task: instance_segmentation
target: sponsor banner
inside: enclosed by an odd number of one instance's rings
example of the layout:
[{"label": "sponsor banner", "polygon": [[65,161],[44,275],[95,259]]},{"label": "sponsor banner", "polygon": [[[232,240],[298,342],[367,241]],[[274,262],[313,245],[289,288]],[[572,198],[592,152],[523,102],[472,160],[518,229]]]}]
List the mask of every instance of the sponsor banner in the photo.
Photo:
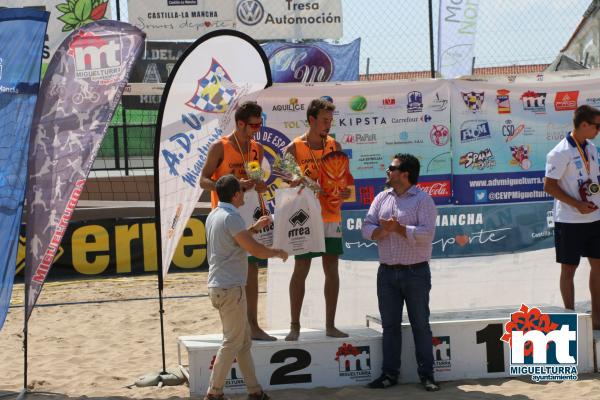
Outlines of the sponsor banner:
[{"label": "sponsor banner", "polygon": [[534,172],[487,174],[457,175],[453,176],[454,200],[460,204],[469,204],[531,202],[536,201],[553,200],[543,189],[543,185],[544,171],[536,171]]},{"label": "sponsor banner", "polygon": [[27,158],[31,124],[39,87],[42,50],[49,14],[45,11],[26,9],[0,9],[0,136],[2,140],[0,144],[0,224],[2,228],[0,235],[0,330],[5,320],[11,298],[18,243],[14,239],[18,234],[21,219],[26,186]]},{"label": "sponsor banner", "polygon": [[[552,202],[534,202],[526,206],[518,205],[458,206],[439,206],[436,221],[436,229],[433,245],[432,258],[462,257],[490,255],[550,248],[554,246],[552,208]],[[361,233],[362,224],[367,210],[349,210],[343,212],[342,229],[343,233],[344,253],[341,257],[348,260],[378,260],[377,246],[376,242],[363,239]]]},{"label": "sponsor banner", "polygon": [[[550,199],[543,191],[543,179],[547,153],[572,130],[573,111],[579,106],[585,104],[599,106],[594,95],[600,84],[600,76],[596,74],[586,74],[585,79],[580,76],[567,76],[563,74],[543,75],[516,78],[512,76],[486,78],[474,80],[460,79],[451,81],[451,119],[453,191],[455,201],[460,204],[539,201]],[[595,142],[600,143],[598,137]]]},{"label": "sponsor banner", "polygon": [[199,177],[211,144],[220,139],[224,132],[229,133],[234,129],[233,111],[238,101],[251,100],[256,93],[272,83],[267,58],[259,45],[246,35],[230,30],[221,30],[206,35],[195,42],[177,62],[166,86],[158,118],[155,148],[155,176],[159,177],[155,191],[159,200],[160,239],[162,256],[163,278],[167,274],[170,263],[186,225],[203,190],[199,184]]},{"label": "sponsor banner", "polygon": [[234,13],[234,0],[209,1],[205,0],[128,0],[128,21],[146,33],[149,40],[195,40],[209,32],[220,29],[230,29],[234,27],[235,18]]},{"label": "sponsor banner", "polygon": [[144,42],[144,33],[127,23],[105,20],[92,23],[75,31],[63,42],[54,55],[40,89],[43,95],[36,104],[29,147],[29,179],[27,189],[27,239],[28,243],[26,281],[29,288],[29,294],[26,303],[28,319],[38,297],[83,188],[88,174],[123,91],[133,64],[140,53]]},{"label": "sponsor banner", "polygon": [[438,60],[437,70],[446,78],[452,78],[458,76],[471,74],[473,51],[475,45],[478,17],[478,2],[465,2],[453,0],[441,0],[439,9]]},{"label": "sponsor banner", "polygon": [[[322,97],[332,102],[336,107],[330,134],[341,144],[342,151],[349,156],[351,174],[355,179],[355,196],[344,203],[343,209],[364,209],[384,185],[387,167],[395,154],[403,152],[414,154],[421,162],[420,180],[432,194],[437,204],[447,204],[451,196],[451,144],[449,94],[449,82],[432,80],[407,82],[331,83],[297,85],[283,84],[266,89],[256,99],[264,109],[263,127],[256,139],[264,145],[267,161],[272,162],[269,154],[279,154],[289,142],[307,131],[306,113],[310,100]],[[271,178],[267,170],[269,191],[265,195],[272,210],[274,190],[281,182]]]},{"label": "sponsor banner", "polygon": [[92,22],[111,18],[111,5],[109,0],[2,0],[2,6],[13,7],[27,7],[39,9],[50,13],[43,50],[43,65],[42,70],[45,71],[53,55],[66,37],[75,30]]},{"label": "sponsor banner", "polygon": [[[156,232],[154,218],[130,218],[71,222],[68,227],[56,254],[52,268],[47,277],[47,281],[94,276],[128,276],[144,274],[156,274],[157,269]],[[181,240],[180,240],[171,263],[171,272],[182,272],[204,270],[208,268],[206,249],[205,223],[207,215],[196,215],[189,220]],[[25,262],[25,225],[22,225],[19,239],[16,271],[17,279],[23,279]]]},{"label": "sponsor banner", "polygon": [[268,58],[274,82],[298,82],[302,83],[335,81],[359,81],[359,75],[360,37],[349,44],[341,45],[336,45],[323,42],[315,42],[303,44],[294,44],[283,42],[270,42],[262,45]]},{"label": "sponsor banner", "polygon": [[237,0],[235,8],[236,29],[247,34],[257,40],[288,39],[339,39],[343,36],[342,27],[343,16],[341,0],[319,0],[308,2],[304,2],[272,0]]},{"label": "sponsor banner", "polygon": [[[145,51],[141,58],[135,65],[132,71],[129,81],[131,83],[137,83],[158,84],[167,82],[168,78],[178,59],[183,55],[185,51],[191,43],[171,42],[146,41]],[[125,107],[133,109],[145,109],[158,110],[161,99],[161,91],[156,94],[128,95],[123,97],[122,101]]]}]

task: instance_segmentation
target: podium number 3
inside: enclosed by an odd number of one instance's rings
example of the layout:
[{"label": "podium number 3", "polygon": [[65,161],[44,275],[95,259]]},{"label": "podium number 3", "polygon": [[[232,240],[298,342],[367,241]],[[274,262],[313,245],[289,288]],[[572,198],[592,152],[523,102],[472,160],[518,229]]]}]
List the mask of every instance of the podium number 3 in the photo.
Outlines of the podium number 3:
[{"label": "podium number 3", "polygon": [[270,360],[270,364],[277,364],[286,362],[290,357],[296,360],[275,370],[272,375],[270,381],[270,385],[280,385],[289,384],[308,383],[312,382],[312,374],[300,374],[288,375],[291,373],[307,368],[311,363],[311,354],[305,350],[299,349],[284,349],[273,354]]}]

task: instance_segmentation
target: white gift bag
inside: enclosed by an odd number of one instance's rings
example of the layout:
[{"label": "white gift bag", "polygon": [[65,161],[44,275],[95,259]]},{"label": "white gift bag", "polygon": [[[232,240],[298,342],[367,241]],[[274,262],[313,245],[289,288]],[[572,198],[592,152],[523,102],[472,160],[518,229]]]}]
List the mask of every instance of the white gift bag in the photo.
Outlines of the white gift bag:
[{"label": "white gift bag", "polygon": [[325,252],[324,224],[321,215],[321,207],[315,194],[310,189],[296,187],[275,189],[275,223],[273,248],[284,249],[289,255],[296,255],[311,252]]},{"label": "white gift bag", "polygon": [[[263,199],[262,206],[258,193],[253,189],[245,191],[244,196],[244,205],[237,209],[242,217],[247,228],[249,228],[263,215],[271,215]],[[258,233],[253,234],[253,238],[258,242],[268,247],[271,247],[273,243],[273,232],[274,224],[272,223],[261,229]]]}]

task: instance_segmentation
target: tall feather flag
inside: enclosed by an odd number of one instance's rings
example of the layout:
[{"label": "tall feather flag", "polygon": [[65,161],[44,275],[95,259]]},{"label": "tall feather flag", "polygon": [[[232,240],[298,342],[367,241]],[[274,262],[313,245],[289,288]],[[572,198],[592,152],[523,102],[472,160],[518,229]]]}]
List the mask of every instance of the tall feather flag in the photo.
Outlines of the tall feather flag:
[{"label": "tall feather flag", "polygon": [[[199,184],[200,173],[205,161],[209,147],[224,134],[228,134],[235,127],[232,115],[237,102],[256,98],[260,90],[271,85],[271,74],[267,58],[260,46],[247,35],[231,30],[218,30],[205,35],[196,41],[177,62],[166,85],[159,112],[155,149],[155,192],[157,196],[156,214],[159,221],[157,239],[158,247],[161,251],[162,278],[166,277],[177,244],[203,190]],[[162,288],[162,280],[158,283]]]},{"label": "tall feather flag", "polygon": [[104,20],[91,23],[75,31],[64,40],[52,59],[41,86],[41,96],[36,106],[29,149],[29,179],[27,189],[27,217],[26,221],[27,237],[26,266],[26,320],[30,316],[85,184],[87,177],[129,77],[130,72],[143,47],[145,34],[131,25],[117,21]]},{"label": "tall feather flag", "polygon": [[30,129],[38,92],[44,39],[50,13],[31,9],[0,9],[0,225],[2,229],[0,233],[0,329],[2,328],[7,315],[11,296],[16,266],[19,231],[25,194],[27,173],[27,159]]}]

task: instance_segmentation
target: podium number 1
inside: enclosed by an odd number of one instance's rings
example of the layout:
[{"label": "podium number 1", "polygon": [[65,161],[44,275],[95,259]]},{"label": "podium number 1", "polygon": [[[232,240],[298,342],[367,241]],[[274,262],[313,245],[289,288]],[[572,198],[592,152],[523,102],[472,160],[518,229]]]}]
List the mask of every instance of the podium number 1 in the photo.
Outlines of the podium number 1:
[{"label": "podium number 1", "polygon": [[505,363],[504,359],[503,342],[499,340],[503,333],[503,328],[502,324],[489,324],[484,328],[476,332],[476,336],[477,344],[485,343],[486,347],[487,373],[501,372],[505,372]]}]

